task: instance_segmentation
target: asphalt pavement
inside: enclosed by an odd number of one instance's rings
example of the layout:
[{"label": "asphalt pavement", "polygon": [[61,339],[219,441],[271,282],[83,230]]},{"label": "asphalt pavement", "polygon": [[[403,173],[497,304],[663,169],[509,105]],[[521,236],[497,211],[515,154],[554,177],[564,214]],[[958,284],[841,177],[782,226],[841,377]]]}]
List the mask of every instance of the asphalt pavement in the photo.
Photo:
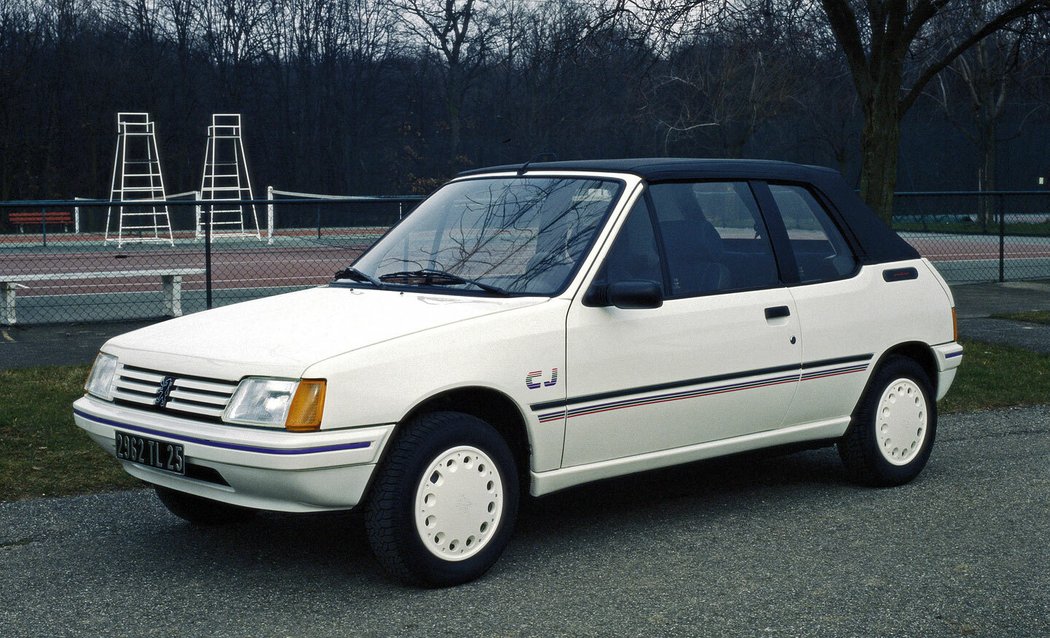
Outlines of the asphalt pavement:
[{"label": "asphalt pavement", "polygon": [[991,316],[1034,310],[1050,311],[1050,280],[1036,281],[972,284],[952,286],[957,306],[961,338],[1016,346],[1037,352],[1050,353],[1050,325],[999,319]]},{"label": "asphalt pavement", "polygon": [[870,489],[849,484],[833,449],[779,456],[738,457],[603,482],[528,501],[504,558],[478,582],[443,590],[410,589],[388,581],[371,555],[358,518],[350,514],[298,516],[267,513],[248,523],[226,528],[197,529],[168,514],[148,490],[0,503],[0,635],[9,638],[56,636],[543,636],[989,636],[1050,637],[1050,406],[943,416],[930,464],[917,480],[900,488]]}]

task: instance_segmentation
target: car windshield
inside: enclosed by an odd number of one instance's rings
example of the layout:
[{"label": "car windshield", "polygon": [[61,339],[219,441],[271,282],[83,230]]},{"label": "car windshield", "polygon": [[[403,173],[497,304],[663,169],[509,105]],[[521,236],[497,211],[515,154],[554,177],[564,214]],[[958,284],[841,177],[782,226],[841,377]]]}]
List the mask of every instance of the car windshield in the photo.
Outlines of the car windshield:
[{"label": "car windshield", "polygon": [[621,189],[621,181],[555,177],[475,178],[448,184],[424,201],[412,214],[390,232],[338,277],[394,287],[430,287],[483,294],[554,295],[561,291],[576,270]]}]

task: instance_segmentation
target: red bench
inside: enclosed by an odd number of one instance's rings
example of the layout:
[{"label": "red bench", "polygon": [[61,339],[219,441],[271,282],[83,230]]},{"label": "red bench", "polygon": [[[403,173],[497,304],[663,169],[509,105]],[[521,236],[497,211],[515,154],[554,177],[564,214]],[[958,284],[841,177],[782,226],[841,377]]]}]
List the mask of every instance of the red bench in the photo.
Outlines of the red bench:
[{"label": "red bench", "polygon": [[12,212],[8,214],[8,222],[12,225],[18,225],[21,232],[25,232],[25,226],[40,226],[48,224],[62,224],[67,231],[69,225],[73,224],[73,216],[70,212],[64,211],[36,211],[32,212]]}]

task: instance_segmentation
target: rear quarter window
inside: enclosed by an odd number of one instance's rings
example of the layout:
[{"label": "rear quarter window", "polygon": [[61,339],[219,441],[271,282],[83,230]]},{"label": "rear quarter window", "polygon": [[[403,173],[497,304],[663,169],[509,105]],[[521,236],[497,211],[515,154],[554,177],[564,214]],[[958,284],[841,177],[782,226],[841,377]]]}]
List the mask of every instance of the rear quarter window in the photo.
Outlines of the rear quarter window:
[{"label": "rear quarter window", "polygon": [[800,283],[810,283],[847,277],[856,270],[857,261],[844,237],[825,209],[809,190],[803,186],[783,184],[769,184],[770,190],[780,212],[798,268]]}]

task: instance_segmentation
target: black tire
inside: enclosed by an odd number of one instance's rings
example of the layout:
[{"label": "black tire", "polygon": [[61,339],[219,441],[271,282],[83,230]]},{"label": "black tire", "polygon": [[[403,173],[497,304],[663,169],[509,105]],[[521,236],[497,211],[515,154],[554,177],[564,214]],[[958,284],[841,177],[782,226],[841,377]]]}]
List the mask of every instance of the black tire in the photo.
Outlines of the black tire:
[{"label": "black tire", "polygon": [[[451,586],[474,580],[486,572],[501,555],[512,534],[518,511],[519,495],[517,468],[511,451],[503,437],[487,423],[470,415],[454,412],[435,412],[415,418],[399,431],[370,491],[366,504],[365,523],[369,541],[379,562],[392,576],[407,583],[433,587]],[[450,503],[457,504],[451,513],[445,506]]]},{"label": "black tire", "polygon": [[213,526],[240,522],[248,520],[255,516],[257,510],[228,504],[155,485],[155,491],[159,499],[171,513],[195,525],[206,526]]},{"label": "black tire", "polygon": [[909,482],[919,474],[928,462],[936,434],[937,412],[934,387],[924,369],[915,360],[902,356],[892,355],[885,360],[876,371],[854,413],[848,430],[838,442],[837,447],[851,480],[869,486],[895,486]]}]

